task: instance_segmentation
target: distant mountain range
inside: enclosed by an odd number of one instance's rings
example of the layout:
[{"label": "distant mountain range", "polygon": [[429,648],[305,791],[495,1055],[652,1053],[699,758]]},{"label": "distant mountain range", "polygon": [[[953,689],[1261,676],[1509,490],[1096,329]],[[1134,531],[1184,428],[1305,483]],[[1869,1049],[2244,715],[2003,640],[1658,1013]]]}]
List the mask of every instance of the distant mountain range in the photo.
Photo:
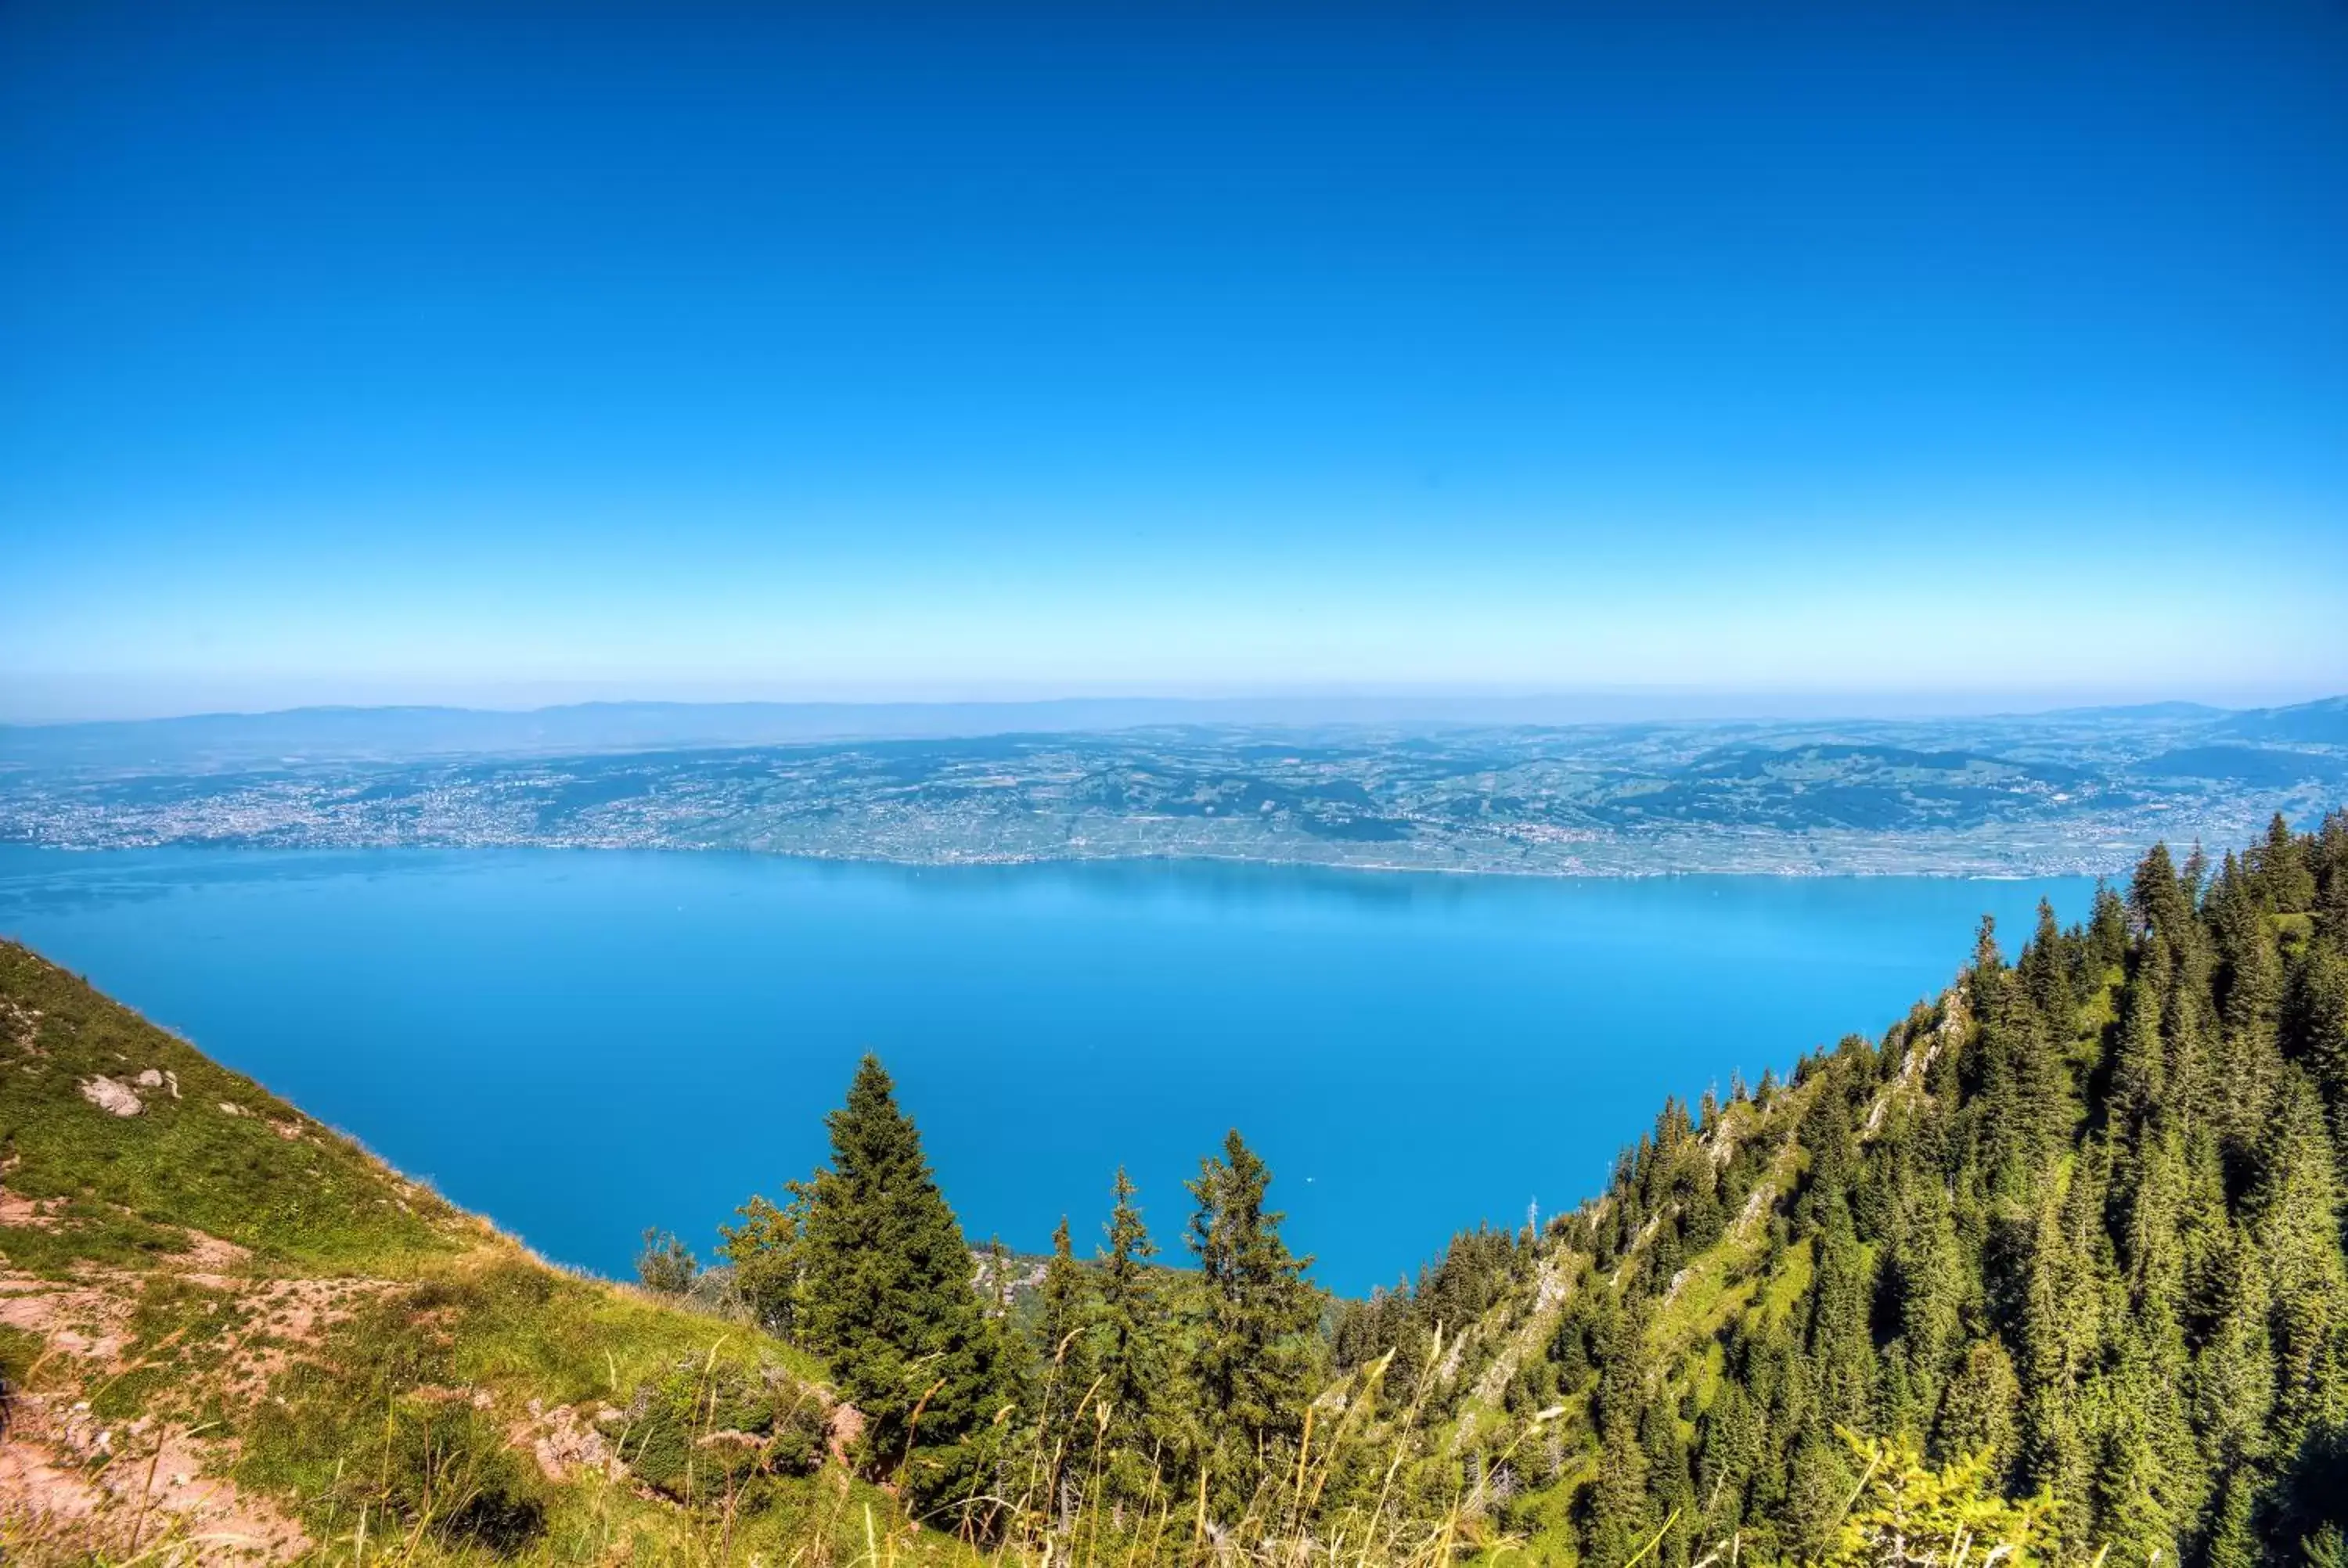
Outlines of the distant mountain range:
[{"label": "distant mountain range", "polygon": [[[1015,733],[1086,733],[1167,725],[1403,725],[1416,727],[1570,723],[1655,718],[1653,698],[1418,698],[1384,697],[1179,699],[1092,698],[990,702],[588,702],[516,711],[431,706],[309,707],[275,712],[0,727],[0,766],[203,769],[286,763],[387,761],[451,756],[518,756],[883,739],[939,739]],[[1678,717],[1715,717],[1698,710]]]},{"label": "distant mountain range", "polygon": [[84,848],[193,844],[294,847],[523,845],[728,849],[933,864],[1184,856],[1453,871],[1627,875],[1674,872],[2105,872],[2127,864],[2152,839],[2232,841],[2280,814],[2303,823],[2348,797],[2348,698],[2236,712],[2179,702],[1965,718],[1528,723],[1510,702],[1454,709],[1366,698],[1339,719],[1304,724],[1271,716],[1277,703],[1102,701],[987,705],[608,704],[506,712],[431,708],[299,710],[283,713],[0,729],[0,841]]},{"label": "distant mountain range", "polygon": [[[1598,694],[1552,697],[1084,698],[1015,702],[589,702],[516,711],[435,706],[320,706],[272,712],[0,727],[0,769],[148,768],[176,772],[289,763],[400,761],[430,757],[548,755],[877,739],[938,739],[1014,733],[1086,733],[1168,725],[1451,729],[1638,723],[1886,722],[1855,715],[1755,714],[1723,698]],[[2235,711],[2176,702],[1994,716],[1977,723],[2206,724],[2225,735],[2286,743],[2348,745],[2348,696],[2289,707]]]},{"label": "distant mountain range", "polygon": [[2246,711],[2227,715],[2219,727],[2226,733],[2263,741],[2331,745],[2348,744],[2348,696],[2337,696],[2293,706]]}]

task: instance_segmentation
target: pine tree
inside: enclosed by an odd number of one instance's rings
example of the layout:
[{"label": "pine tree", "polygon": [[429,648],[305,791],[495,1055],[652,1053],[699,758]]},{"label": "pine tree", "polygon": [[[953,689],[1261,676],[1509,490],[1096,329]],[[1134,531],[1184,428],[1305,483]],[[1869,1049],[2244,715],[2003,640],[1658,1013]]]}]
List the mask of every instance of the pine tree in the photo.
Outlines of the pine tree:
[{"label": "pine tree", "polygon": [[1898,1357],[1902,1375],[1903,1399],[1893,1428],[1919,1434],[1928,1429],[1952,1347],[1958,1341],[1961,1287],[1956,1237],[1946,1193],[1937,1182],[1927,1182],[1910,1205],[1886,1266],[1886,1282],[1898,1328]]},{"label": "pine tree", "polygon": [[2224,1476],[2266,1456],[2274,1395],[2274,1364],[2268,1317],[2271,1302],[2264,1271],[2249,1239],[2221,1215],[2210,1215],[2202,1222],[2210,1235],[2194,1281],[2192,1320],[2203,1325],[2189,1378],[2192,1417],[2200,1441],[2205,1469]]},{"label": "pine tree", "polygon": [[1036,1418],[1043,1496],[1057,1512],[1062,1496],[1062,1478],[1087,1446],[1085,1429],[1087,1402],[1099,1393],[1091,1340],[1099,1313],[1091,1280],[1074,1255],[1068,1222],[1064,1215],[1054,1234],[1052,1257],[1046,1265],[1038,1292],[1033,1339],[1040,1369]]},{"label": "pine tree", "polygon": [[1101,1399],[1108,1411],[1108,1438],[1114,1455],[1107,1477],[1116,1497],[1136,1496],[1159,1468],[1154,1457],[1177,1438],[1169,1418],[1169,1358],[1156,1272],[1148,1261],[1159,1251],[1148,1232],[1129,1174],[1120,1166],[1115,1175],[1112,1209],[1097,1264],[1099,1289],[1095,1358]]},{"label": "pine tree", "polygon": [[2077,1009],[2072,989],[2064,940],[2051,901],[2042,898],[2038,906],[2036,931],[2029,947],[2024,951],[2020,967],[2024,987],[2042,1019],[2063,1038],[2068,1037]]},{"label": "pine tree", "polygon": [[1601,1562],[1628,1562],[1653,1525],[1648,1471],[1649,1455],[1638,1439],[1649,1378],[1644,1348],[1646,1324],[1643,1296],[1634,1297],[1631,1311],[1619,1308],[1610,1294],[1599,1299],[1591,1325],[1599,1373],[1591,1414],[1600,1450],[1597,1475],[1589,1503],[1589,1554]]},{"label": "pine tree", "polygon": [[2252,852],[2256,876],[2267,907],[2281,912],[2306,911],[2315,907],[2317,893],[2316,882],[2303,843],[2292,834],[2283,815],[2278,811],[2271,818],[2265,841]]},{"label": "pine tree", "polygon": [[1964,977],[1976,1017],[1986,1011],[1995,999],[1994,988],[2004,979],[2006,968],[1997,940],[1994,917],[1984,915],[1979,923],[1972,962]]},{"label": "pine tree", "polygon": [[2321,928],[2334,934],[2334,941],[2342,940],[2348,932],[2348,806],[2328,814],[2311,849],[2309,859],[2317,891],[2310,908]]},{"label": "pine tree", "polygon": [[2348,1178],[2348,954],[2333,943],[2348,940],[2348,927],[2339,937],[2317,943],[2295,968],[2284,1009],[2282,1031],[2286,1051],[2308,1071],[2327,1110],[2337,1166]]},{"label": "pine tree", "polygon": [[2226,967],[2226,999],[2222,1015],[2227,1032],[2236,1038],[2271,1041],[2280,1018],[2284,981],[2281,962],[2263,920],[2246,909],[2240,922],[2226,931],[2223,957]]},{"label": "pine tree", "polygon": [[[2087,1266],[2070,1243],[2060,1194],[2051,1190],[2042,1195],[2034,1223],[2028,1262],[2028,1285],[2022,1319],[2019,1366],[2024,1387],[2021,1430],[2023,1473],[2030,1487],[2045,1489],[2075,1509],[2085,1507],[2087,1448],[2080,1419],[2077,1383],[2095,1337],[2092,1325],[2080,1321],[2090,1294]],[[2079,1519],[2065,1521],[2065,1534],[2076,1536]]]},{"label": "pine tree", "polygon": [[2021,1397],[2019,1381],[2004,1346],[1994,1337],[1975,1340],[1968,1348],[1960,1368],[1948,1385],[1935,1427],[1933,1452],[1942,1463],[1980,1453],[1992,1456],[1993,1473],[2003,1481],[2014,1475],[2018,1460],[2018,1428]]},{"label": "pine tree", "polygon": [[1190,1368],[1215,1483],[1229,1495],[1245,1496],[1275,1449],[1294,1440],[1312,1394],[1318,1296],[1303,1277],[1311,1259],[1293,1256],[1278,1232],[1284,1215],[1265,1206],[1271,1173],[1234,1130],[1227,1138],[1223,1159],[1208,1158],[1189,1188],[1197,1204],[1188,1243],[1199,1264]]},{"label": "pine tree", "polygon": [[2173,944],[2186,939],[2192,924],[2192,904],[2187,897],[2174,863],[2165,843],[2157,843],[2139,862],[2130,884],[2129,904],[2139,927]]},{"label": "pine tree", "polygon": [[2151,1348],[2122,1337],[2117,1363],[2099,1407],[2092,1478],[2088,1496],[2092,1539],[2111,1548],[2112,1554],[2130,1563],[2176,1562],[2178,1558],[2178,1530],[2197,1511],[2199,1499],[2190,1479],[2189,1438],[2185,1448],[2162,1440],[2165,1408],[2173,1405],[2169,1390],[2160,1387],[2158,1363]]},{"label": "pine tree", "polygon": [[2258,1145],[2267,1137],[2284,1067],[2278,1033],[2283,986],[2282,966],[2263,919],[2249,904],[2247,892],[2237,882],[2225,893],[2226,908],[2217,933],[2226,989],[2213,1067],[2219,1087],[2209,1107],[2230,1169],[2245,1172],[2256,1163]]},{"label": "pine tree", "polygon": [[2212,1047],[2216,1031],[2212,981],[2213,964],[2209,946],[2198,939],[2167,944],[2177,951],[2176,979],[2169,990],[2160,1026],[2167,1061],[2168,1112],[2189,1137],[2207,1130],[2218,1110],[2217,1101],[2230,1090],[2218,1076],[2219,1054]]},{"label": "pine tree", "polygon": [[2209,1533],[2205,1556],[2209,1568],[2260,1568],[2262,1559],[2253,1522],[2258,1480],[2254,1471],[2245,1467],[2229,1474],[2222,1484],[2216,1521]]},{"label": "pine tree", "polygon": [[2348,1416],[2348,1364],[2343,1364],[2343,1333],[2348,1333],[2348,1266],[2341,1253],[2340,1195],[2320,1106],[2312,1083],[2293,1071],[2278,1096],[2281,1102],[2261,1181],[2247,1204],[2260,1267],[2270,1282],[2270,1327],[2276,1372],[2275,1436],[2281,1451],[2295,1451],[2316,1429]]},{"label": "pine tree", "polygon": [[1790,1452],[1783,1512],[1789,1555],[1809,1562],[1822,1562],[1832,1553],[1861,1473],[1852,1462],[1849,1448],[1824,1426],[1809,1425],[1795,1440]]},{"label": "pine tree", "polygon": [[984,1288],[985,1316],[999,1322],[1007,1319],[1014,1309],[1016,1284],[1011,1255],[999,1235],[990,1236],[985,1251],[981,1276]]},{"label": "pine tree", "polygon": [[1700,1495],[1708,1500],[1702,1525],[1704,1539],[1721,1539],[1734,1534],[1745,1522],[1747,1484],[1766,1461],[1766,1435],[1761,1415],[1742,1378],[1728,1377],[1704,1414],[1697,1480]]},{"label": "pine tree", "polygon": [[2122,1028],[2113,1071],[2111,1096],[2115,1124],[2132,1134],[2162,1105],[2168,1090],[2168,1049],[2160,1031],[2174,976],[2174,961],[2166,945],[2154,945],[2148,949],[2127,985],[2122,1002]]},{"label": "pine tree", "polygon": [[1659,1397],[1644,1400],[1638,1422],[1636,1440],[1642,1451],[1650,1510],[1673,1522],[1651,1560],[1674,1565],[1686,1561],[1686,1545],[1693,1534],[1698,1503],[1674,1402]]},{"label": "pine tree", "polygon": [[1971,984],[1978,1031],[1975,1052],[1979,1107],[1980,1162],[1993,1194],[2018,1205],[2030,1203],[2036,1177],[2070,1122],[2068,1071],[2050,1033],[2050,1024],[2031,999],[2028,972],[1987,969],[1978,958]]},{"label": "pine tree", "polygon": [[1807,1346],[1816,1370],[1826,1419],[1856,1429],[1870,1428],[1876,1358],[1869,1331],[1869,1317],[1875,1293],[1873,1265],[1847,1217],[1837,1210],[1819,1239],[1816,1277],[1811,1295]]},{"label": "pine tree", "polygon": [[2086,953],[2094,976],[2098,980],[2125,963],[2128,948],[2127,909],[2118,894],[2099,878],[2086,930]]},{"label": "pine tree", "polygon": [[842,1108],[829,1115],[831,1161],[815,1178],[803,1244],[808,1278],[803,1315],[807,1343],[828,1360],[844,1395],[866,1415],[865,1463],[884,1473],[903,1466],[914,1495],[928,1501],[956,1497],[982,1480],[983,1455],[969,1450],[996,1409],[1001,1350],[973,1284],[973,1257],[923,1158],[917,1129],[895,1102],[892,1083],[876,1058],[865,1056]]}]

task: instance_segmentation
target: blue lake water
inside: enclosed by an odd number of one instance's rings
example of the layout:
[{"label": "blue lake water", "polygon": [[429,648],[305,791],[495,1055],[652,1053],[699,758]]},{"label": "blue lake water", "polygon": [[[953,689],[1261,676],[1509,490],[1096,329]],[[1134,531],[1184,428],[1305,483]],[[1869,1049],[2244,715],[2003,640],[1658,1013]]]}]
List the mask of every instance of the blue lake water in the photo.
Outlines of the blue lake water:
[{"label": "blue lake water", "polygon": [[859,1053],[881,1054],[969,1235],[1039,1251],[1064,1211],[1083,1242],[1097,1235],[1116,1165],[1130,1166],[1160,1245],[1179,1254],[1188,1178],[1233,1125],[1269,1160],[1292,1236],[1330,1286],[1354,1293],[1416,1267],[1458,1227],[1566,1207],[1594,1192],[1669,1092],[1693,1097],[1857,1030],[1873,1035],[1953,976],[1984,911],[2016,942],[2043,892],[2068,923],[2086,912],[2091,881],[1729,877],[1605,880],[1445,877],[1188,863],[924,869],[680,853],[477,851],[64,853],[0,846],[0,932],[26,941],[562,1261],[623,1274],[645,1225],[672,1226],[704,1251],[735,1204],[812,1168]]}]

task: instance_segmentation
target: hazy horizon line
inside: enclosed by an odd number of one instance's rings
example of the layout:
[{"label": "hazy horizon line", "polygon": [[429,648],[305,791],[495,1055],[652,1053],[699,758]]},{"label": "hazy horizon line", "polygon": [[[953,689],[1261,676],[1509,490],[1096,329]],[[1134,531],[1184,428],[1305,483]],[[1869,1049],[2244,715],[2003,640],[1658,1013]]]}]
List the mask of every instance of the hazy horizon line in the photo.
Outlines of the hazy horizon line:
[{"label": "hazy horizon line", "polygon": [[1864,688],[1715,687],[1686,685],[1491,688],[1380,686],[1270,688],[1251,691],[1077,691],[1021,695],[581,695],[565,699],[533,682],[537,695],[459,697],[231,703],[127,712],[20,712],[0,704],[0,729],[32,730],[340,715],[423,713],[518,717],[596,710],[721,709],[833,712],[1046,711],[1085,707],[1252,711],[1271,718],[1277,709],[1297,710],[1291,722],[1315,722],[1301,711],[1347,712],[1366,722],[1481,716],[1498,723],[1506,710],[1557,710],[1550,723],[2034,717],[2074,712],[2177,708],[2231,713],[2301,705],[2343,695],[2336,686],[2188,695],[2065,689],[1871,691]]}]

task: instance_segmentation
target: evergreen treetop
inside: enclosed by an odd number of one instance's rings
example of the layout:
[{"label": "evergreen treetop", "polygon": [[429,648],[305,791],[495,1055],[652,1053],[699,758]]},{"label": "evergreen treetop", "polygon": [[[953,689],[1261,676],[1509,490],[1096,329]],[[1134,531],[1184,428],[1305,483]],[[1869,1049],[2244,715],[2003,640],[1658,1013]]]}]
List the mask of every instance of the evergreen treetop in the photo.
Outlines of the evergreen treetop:
[{"label": "evergreen treetop", "polygon": [[866,1417],[867,1463],[882,1471],[906,1464],[917,1491],[932,1496],[960,1473],[953,1462],[916,1463],[914,1448],[951,1449],[983,1428],[994,1408],[1001,1350],[975,1288],[973,1255],[926,1163],[916,1127],[897,1105],[891,1081],[875,1056],[860,1061],[843,1106],[829,1117],[832,1158],[815,1177],[802,1245],[806,1269],[805,1337],[827,1359],[847,1397]]}]

